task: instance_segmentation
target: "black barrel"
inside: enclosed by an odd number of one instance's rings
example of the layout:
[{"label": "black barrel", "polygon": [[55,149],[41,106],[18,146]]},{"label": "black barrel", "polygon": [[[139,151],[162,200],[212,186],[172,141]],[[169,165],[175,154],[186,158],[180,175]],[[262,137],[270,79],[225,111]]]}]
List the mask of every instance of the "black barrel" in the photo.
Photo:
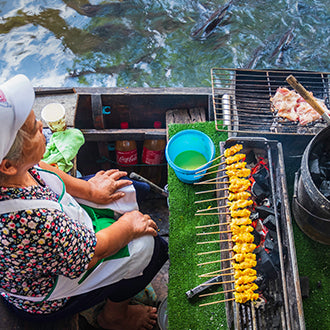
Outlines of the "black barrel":
[{"label": "black barrel", "polygon": [[300,169],[295,175],[294,192],[292,203],[293,214],[296,222],[303,232],[312,239],[320,243],[330,245],[330,200],[325,197],[319,190],[313,181],[310,169],[310,161],[311,153],[317,148],[325,144],[329,144],[330,138],[330,127],[326,127],[313,138],[305,149],[302,159]]}]

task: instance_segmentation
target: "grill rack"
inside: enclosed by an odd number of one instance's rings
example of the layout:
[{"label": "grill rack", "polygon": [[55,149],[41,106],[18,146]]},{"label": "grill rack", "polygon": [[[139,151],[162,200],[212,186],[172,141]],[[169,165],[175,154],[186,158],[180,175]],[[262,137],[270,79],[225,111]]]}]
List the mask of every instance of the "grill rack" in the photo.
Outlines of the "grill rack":
[{"label": "grill rack", "polygon": [[275,134],[294,135],[299,134],[310,135],[314,135],[328,125],[321,119],[303,126],[301,124],[284,119],[276,116],[269,97],[274,96],[278,87],[285,87],[292,90],[292,88],[286,81],[287,76],[293,74],[300,83],[318,99],[323,100],[330,110],[329,88],[330,90],[329,76],[329,72],[294,71],[266,70],[231,69],[220,68],[211,68],[212,90],[212,97],[216,130],[219,131],[228,131],[229,136],[235,136],[239,133],[248,134]]}]

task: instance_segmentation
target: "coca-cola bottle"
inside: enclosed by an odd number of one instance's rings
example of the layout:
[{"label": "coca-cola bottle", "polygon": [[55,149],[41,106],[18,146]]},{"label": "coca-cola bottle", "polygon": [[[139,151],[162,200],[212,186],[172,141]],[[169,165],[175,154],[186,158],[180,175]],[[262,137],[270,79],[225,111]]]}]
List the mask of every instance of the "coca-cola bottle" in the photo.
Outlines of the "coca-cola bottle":
[{"label": "coca-cola bottle", "polygon": [[[162,167],[158,165],[163,163],[165,158],[164,156],[164,152],[166,145],[166,141],[163,139],[149,139],[144,141],[142,155],[142,162],[141,175],[154,183],[159,185],[161,181],[162,173]],[[158,129],[161,128],[161,121],[154,121],[154,128]]]},{"label": "coca-cola bottle", "polygon": [[[133,140],[117,140],[115,144],[116,157],[116,161],[120,170],[127,171],[128,173],[132,171],[133,170],[132,166],[137,164],[138,160],[137,153],[137,149],[136,142]],[[128,122],[122,122],[120,125],[121,129],[128,129]]]}]

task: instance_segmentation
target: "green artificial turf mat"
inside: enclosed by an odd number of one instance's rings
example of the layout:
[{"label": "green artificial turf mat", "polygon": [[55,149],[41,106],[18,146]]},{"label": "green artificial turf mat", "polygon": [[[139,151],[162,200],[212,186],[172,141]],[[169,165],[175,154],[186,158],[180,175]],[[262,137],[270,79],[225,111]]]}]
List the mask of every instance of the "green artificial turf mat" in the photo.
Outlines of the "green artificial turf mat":
[{"label": "green artificial turf mat", "polygon": [[[188,329],[199,330],[227,329],[227,323],[224,303],[207,306],[199,307],[200,303],[209,302],[224,299],[223,294],[202,298],[196,298],[191,301],[187,299],[185,292],[193,288],[208,279],[197,276],[217,269],[217,265],[197,266],[198,263],[210,260],[215,260],[216,256],[198,256],[197,253],[220,248],[217,244],[196,245],[198,241],[202,241],[202,237],[195,236],[198,231],[194,226],[218,222],[218,216],[198,217],[194,213],[206,203],[194,205],[194,201],[214,197],[213,193],[200,195],[194,195],[197,190],[205,190],[204,184],[200,186],[182,183],[176,176],[172,168],[169,168],[168,175],[170,221],[169,243],[170,261],[168,299],[168,318],[170,330]],[[330,318],[329,314],[330,298],[330,266],[330,247],[316,242],[308,238],[293,221],[293,227],[299,274],[302,277],[308,277],[310,286],[309,297],[303,299],[303,304],[306,329],[315,329],[330,330]],[[168,128],[169,137],[184,129],[197,129],[207,134],[214,142],[216,149],[216,157],[219,153],[219,142],[227,139],[227,133],[216,131],[214,122],[205,122],[192,124],[170,124]],[[291,199],[293,188],[293,182],[288,182],[288,192]],[[286,168],[287,173],[291,171],[289,177],[292,176],[292,169]],[[210,202],[207,206],[217,206]]]},{"label": "green artificial turf mat", "polygon": [[330,247],[312,240],[304,234],[294,222],[293,226],[297,259],[299,274],[302,277],[308,277],[309,281],[309,297],[303,299],[303,306],[305,319],[306,329],[320,329],[325,330],[330,329],[330,273]]},{"label": "green artificial turf mat", "polygon": [[[169,194],[170,227],[169,240],[170,265],[169,274],[168,306],[169,328],[174,330],[187,329],[192,329],[196,330],[201,329],[226,329],[226,315],[224,303],[201,307],[198,304],[224,299],[224,294],[202,298],[197,297],[190,302],[184,293],[209,279],[210,278],[200,278],[199,275],[218,269],[219,264],[215,264],[204,266],[197,266],[198,263],[219,259],[220,255],[197,256],[197,253],[207,251],[220,249],[218,243],[212,244],[198,245],[197,241],[210,240],[210,238],[199,237],[196,235],[198,231],[194,226],[212,223],[218,223],[218,216],[213,216],[201,217],[195,216],[196,210],[202,208],[193,202],[197,200],[206,199],[215,197],[212,193],[200,195],[195,195],[195,191],[206,190],[205,187],[182,183],[176,176],[172,168],[169,168],[168,180]],[[169,137],[182,130],[187,129],[196,129],[205,133],[213,140],[216,148],[216,156],[219,155],[219,142],[227,139],[227,133],[216,132],[214,122],[205,122],[196,124],[171,124],[168,129]],[[203,202],[203,207],[216,206],[215,202],[205,205]],[[217,239],[216,234],[212,239]]]}]

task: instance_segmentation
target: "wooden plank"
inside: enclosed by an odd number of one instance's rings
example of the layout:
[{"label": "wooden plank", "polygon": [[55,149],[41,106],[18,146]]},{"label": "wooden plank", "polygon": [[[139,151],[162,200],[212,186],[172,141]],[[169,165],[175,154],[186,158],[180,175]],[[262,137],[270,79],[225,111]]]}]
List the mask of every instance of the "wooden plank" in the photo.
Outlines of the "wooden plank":
[{"label": "wooden plank", "polygon": [[164,139],[166,136],[166,129],[137,129],[131,128],[133,129],[122,130],[124,129],[105,129],[101,130],[91,129],[81,129],[81,131],[84,135],[86,141],[95,141],[93,142],[102,141],[130,140],[143,141],[146,139]]},{"label": "wooden plank", "polygon": [[166,113],[166,130],[167,142],[168,140],[168,126],[169,124],[180,123],[178,124],[188,123],[205,122],[206,120],[206,116],[205,109],[200,107],[196,108],[186,109],[176,109],[168,110]]},{"label": "wooden plank", "polygon": [[193,108],[191,109],[178,109],[170,110],[166,112],[166,122],[168,126],[168,124],[179,123],[187,123],[202,122],[206,121],[205,109],[203,108]]}]

